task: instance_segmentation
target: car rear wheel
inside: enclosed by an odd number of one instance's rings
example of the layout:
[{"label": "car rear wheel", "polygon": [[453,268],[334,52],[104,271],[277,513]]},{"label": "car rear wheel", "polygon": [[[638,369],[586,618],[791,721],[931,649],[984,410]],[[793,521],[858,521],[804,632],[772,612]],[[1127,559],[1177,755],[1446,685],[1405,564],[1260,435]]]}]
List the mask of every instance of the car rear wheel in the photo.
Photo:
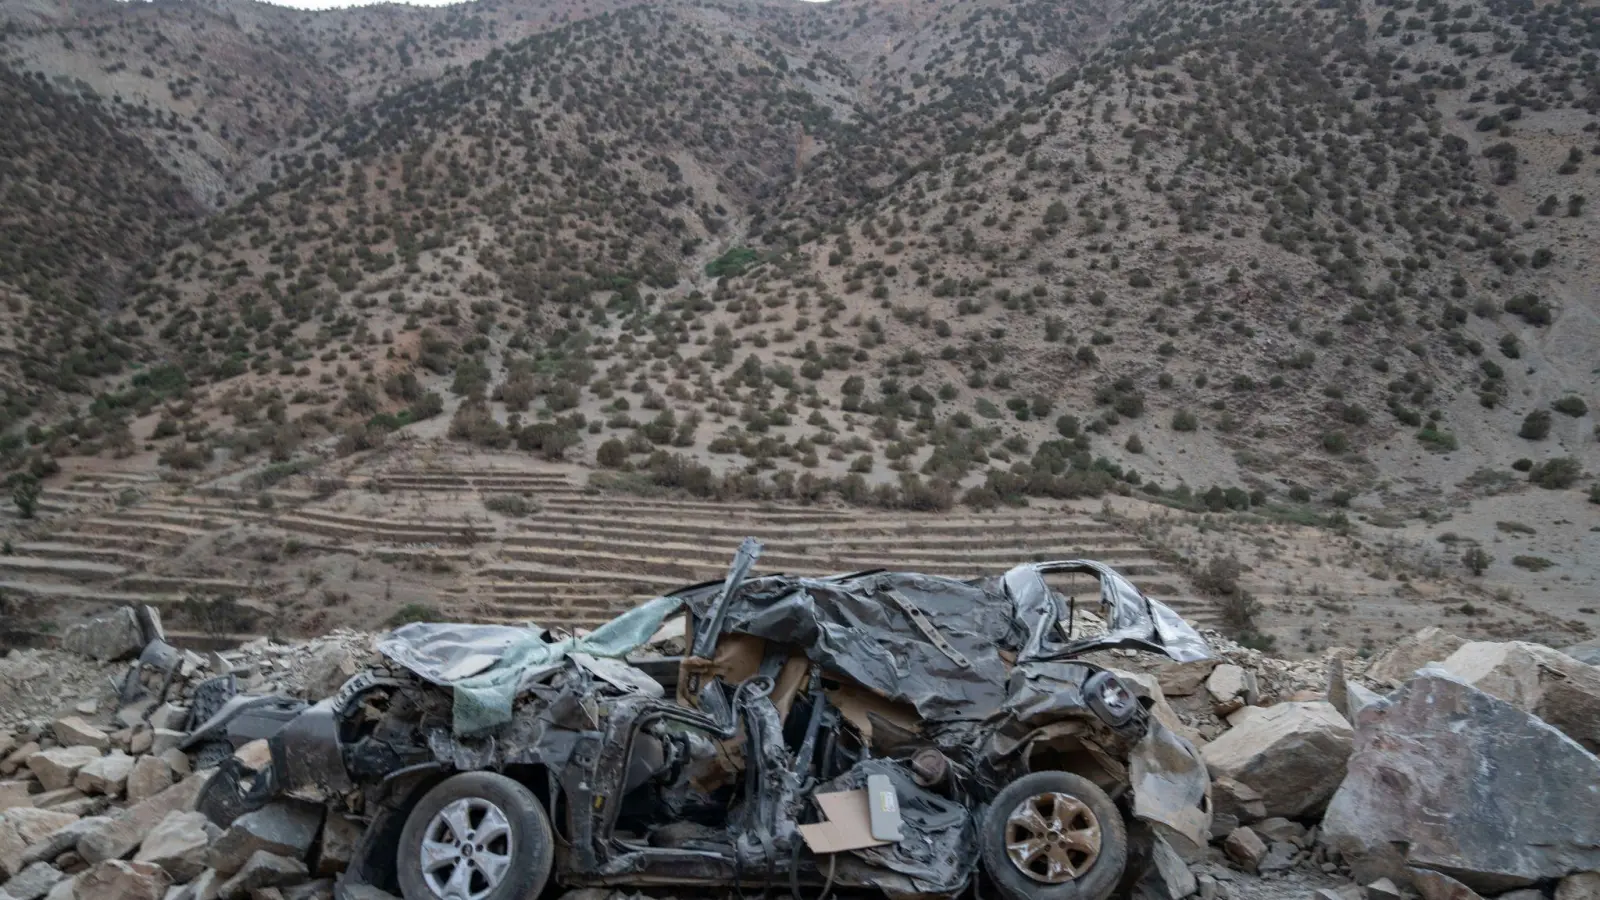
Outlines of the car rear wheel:
[{"label": "car rear wheel", "polygon": [[405,900],[534,900],[544,889],[553,865],[553,836],[546,814],[530,790],[513,779],[491,772],[473,772],[453,776],[428,791],[409,815],[401,834],[396,860],[398,880]]},{"label": "car rear wheel", "polygon": [[1115,890],[1127,863],[1128,839],[1121,813],[1105,792],[1086,779],[1067,772],[1034,772],[1014,782],[998,794],[986,814],[981,837],[983,863],[990,878],[1011,900],[1104,900]]}]

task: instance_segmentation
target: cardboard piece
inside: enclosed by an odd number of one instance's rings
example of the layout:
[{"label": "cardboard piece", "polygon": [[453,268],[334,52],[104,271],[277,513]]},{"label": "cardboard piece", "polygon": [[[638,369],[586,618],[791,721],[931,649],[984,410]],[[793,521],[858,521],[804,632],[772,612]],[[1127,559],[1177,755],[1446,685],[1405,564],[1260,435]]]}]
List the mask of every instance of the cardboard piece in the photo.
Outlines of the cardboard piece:
[{"label": "cardboard piece", "polygon": [[866,789],[857,790],[815,794],[814,798],[821,809],[826,821],[814,824],[800,824],[798,829],[807,846],[815,854],[825,854],[885,845],[892,842],[873,838],[869,795]]}]

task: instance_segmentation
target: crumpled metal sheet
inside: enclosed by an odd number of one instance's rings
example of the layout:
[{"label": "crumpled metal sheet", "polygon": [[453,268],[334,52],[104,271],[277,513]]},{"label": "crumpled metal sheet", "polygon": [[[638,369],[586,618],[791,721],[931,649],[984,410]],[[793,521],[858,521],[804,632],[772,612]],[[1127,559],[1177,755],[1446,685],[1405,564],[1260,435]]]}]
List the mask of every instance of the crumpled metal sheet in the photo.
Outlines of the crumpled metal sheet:
[{"label": "crumpled metal sheet", "polygon": [[682,605],[682,599],[662,596],[617,617],[586,636],[549,641],[544,628],[434,623],[415,623],[399,627],[377,645],[381,653],[426,680],[453,689],[453,730],[458,736],[480,733],[511,721],[515,698],[537,679],[561,667],[568,654],[580,653],[602,658],[619,658],[645,644]]},{"label": "crumpled metal sheet", "polygon": [[1147,733],[1130,753],[1129,768],[1135,816],[1152,824],[1182,856],[1189,858],[1205,849],[1210,835],[1211,815],[1211,782],[1208,771],[1198,751],[1186,740],[1152,717]]},{"label": "crumpled metal sheet", "polygon": [[956,895],[964,890],[978,863],[976,825],[973,811],[962,804],[933,793],[915,783],[913,776],[903,764],[885,759],[868,759],[859,763],[844,774],[819,788],[819,792],[845,791],[866,788],[868,775],[887,774],[895,788],[902,820],[902,840],[896,843],[844,852],[857,856],[870,865],[902,874],[910,878],[914,895]]},{"label": "crumpled metal sheet", "polygon": [[[1015,567],[1001,578],[1016,607],[1019,620],[1035,623],[1019,661],[1042,655],[1058,657],[1064,654],[1078,655],[1096,650],[1127,647],[1161,653],[1181,663],[1212,658],[1205,640],[1175,611],[1146,595],[1113,568],[1093,560],[1077,559],[1036,563]],[[1101,590],[1101,609],[1107,623],[1106,633],[1052,648],[1048,644],[1050,624],[1066,615],[1042,577],[1052,573],[1084,573],[1098,578]]]},{"label": "crumpled metal sheet", "polygon": [[[1002,593],[978,584],[919,574],[875,573],[843,579],[772,577],[749,580],[727,606],[722,633],[746,634],[805,650],[809,659],[887,699],[910,704],[925,721],[980,718],[1005,700],[1008,668],[998,651],[1019,648],[1025,637],[1016,626],[1011,605]],[[887,595],[891,590],[922,612],[959,656],[959,661],[923,634]],[[712,597],[695,598],[697,616],[703,616]]]}]

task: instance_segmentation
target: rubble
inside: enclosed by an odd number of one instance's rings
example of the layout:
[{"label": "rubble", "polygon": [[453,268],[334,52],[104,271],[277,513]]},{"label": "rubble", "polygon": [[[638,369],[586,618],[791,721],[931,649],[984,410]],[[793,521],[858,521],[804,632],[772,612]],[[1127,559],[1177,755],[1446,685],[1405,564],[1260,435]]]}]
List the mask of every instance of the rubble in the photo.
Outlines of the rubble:
[{"label": "rubble", "polygon": [[[1600,673],[1568,655],[1535,644],[1464,641],[1439,629],[1424,629],[1368,663],[1351,650],[1335,648],[1311,660],[1281,661],[1208,633],[1216,658],[1178,662],[1114,648],[1090,658],[1113,672],[1167,732],[1187,738],[1210,771],[1210,810],[1192,847],[1169,827],[1146,831],[1149,864],[1133,896],[1149,900],[1253,900],[1268,896],[1311,896],[1319,900],[1482,900],[1600,900],[1600,829],[1576,784],[1600,784]],[[136,699],[123,704],[113,689],[129,666],[101,661],[127,654],[115,646],[130,620],[120,613],[80,627],[73,644],[98,659],[45,650],[15,651],[0,658],[0,696],[0,900],[331,900],[332,878],[351,868],[368,822],[353,810],[283,798],[215,825],[195,803],[206,785],[235,762],[193,773],[195,747],[182,751],[199,683],[232,672],[241,689],[321,700],[373,661],[374,637],[347,631],[294,646],[259,640],[237,650],[183,656],[180,675],[164,695],[159,672],[137,672]],[[1177,791],[1161,806],[1162,754],[1129,762],[1135,810],[1153,824],[1192,805]],[[253,741],[233,750],[239,771],[261,772],[273,764],[266,741]],[[931,708],[947,701],[932,695],[916,696]],[[626,892],[596,890],[597,899],[629,896]],[[363,898],[364,885],[349,884],[348,897]]]},{"label": "rubble", "polygon": [[1442,870],[1479,893],[1497,893],[1581,871],[1600,870],[1600,819],[1594,813],[1600,777],[1600,760],[1556,729],[1515,706],[1441,673],[1420,676],[1360,715],[1348,775],[1328,807],[1322,824],[1323,838],[1365,877],[1387,876],[1403,882],[1410,867]]},{"label": "rubble", "polygon": [[1283,703],[1255,711],[1200,751],[1213,774],[1230,778],[1258,791],[1267,815],[1297,817],[1318,814],[1340,785],[1352,743],[1351,727],[1330,704],[1323,701]]}]

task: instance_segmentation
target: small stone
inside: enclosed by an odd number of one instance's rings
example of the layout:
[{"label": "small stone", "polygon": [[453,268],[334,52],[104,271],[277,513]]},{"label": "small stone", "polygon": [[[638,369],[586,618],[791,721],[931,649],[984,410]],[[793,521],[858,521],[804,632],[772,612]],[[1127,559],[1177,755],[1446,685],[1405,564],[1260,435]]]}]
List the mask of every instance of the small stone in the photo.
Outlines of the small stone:
[{"label": "small stone", "polygon": [[119,859],[102,861],[77,878],[77,896],[86,900],[162,900],[172,880],[160,867],[148,862],[130,862]]},{"label": "small stone", "polygon": [[317,650],[307,663],[304,670],[305,688],[304,696],[308,700],[314,702],[333,694],[350,678],[360,670],[360,663],[350,651],[338,644],[328,644]]},{"label": "small stone", "polygon": [[126,791],[128,802],[135,803],[153,796],[170,786],[173,781],[173,773],[169,764],[160,757],[146,755],[138,758],[126,780]]},{"label": "small stone", "polygon": [[81,701],[75,706],[75,711],[81,715],[88,716],[94,715],[98,712],[99,704],[97,700],[93,698],[89,698]]},{"label": "small stone", "polygon": [[29,806],[34,806],[31,797],[31,782],[22,780],[0,781],[0,811],[14,807]]},{"label": "small stone", "polygon": [[334,900],[334,883],[332,879],[323,878],[298,885],[284,887],[280,889],[284,900]]},{"label": "small stone", "polygon": [[57,861],[58,867],[65,868],[58,859],[64,854],[74,850],[82,836],[100,827],[102,822],[106,821],[105,817],[92,816],[79,819],[62,826],[28,848],[22,859],[24,864],[40,861]]},{"label": "small stone", "polygon": [[1184,861],[1160,835],[1156,835],[1152,843],[1150,867],[1140,884],[1146,897],[1154,897],[1160,900],[1180,900],[1194,893],[1198,886],[1195,878]]},{"label": "small stone", "polygon": [[8,877],[13,876],[24,867],[26,850],[43,840],[56,830],[76,821],[77,817],[51,811],[22,807],[0,812],[0,875]]},{"label": "small stone", "polygon": [[1366,886],[1365,891],[1366,900],[1402,900],[1402,893],[1390,878],[1380,878]]},{"label": "small stone", "polygon": [[1220,664],[1215,667],[1206,680],[1207,691],[1214,702],[1221,704],[1243,696],[1246,688],[1245,671],[1242,667],[1231,664]]},{"label": "small stone", "polygon": [[88,795],[74,786],[61,789],[46,791],[32,796],[32,806],[39,808],[54,808],[83,799]]},{"label": "small stone", "polygon": [[1600,900],[1600,872],[1590,871],[1567,876],[1558,883],[1554,895],[1554,900]]},{"label": "small stone", "polygon": [[176,748],[172,748],[156,755],[166,763],[176,775],[187,775],[191,773],[192,769],[188,756]]},{"label": "small stone", "polygon": [[128,743],[128,752],[136,756],[148,753],[153,742],[152,729],[144,726],[133,730]]},{"label": "small stone", "polygon": [[1196,876],[1196,881],[1198,893],[1200,900],[1216,900],[1217,895],[1218,883],[1216,879],[1208,874],[1201,874]]},{"label": "small stone", "polygon": [[1299,850],[1295,845],[1284,841],[1273,841],[1268,847],[1266,855],[1261,859],[1258,865],[1258,871],[1263,872],[1285,871],[1293,867]]},{"label": "small stone", "polygon": [[107,734],[76,716],[69,716],[56,721],[52,727],[53,734],[62,746],[89,746],[103,751],[109,748],[110,740]]},{"label": "small stone", "polygon": [[27,765],[46,790],[59,790],[71,786],[79,770],[101,757],[101,752],[95,747],[82,745],[41,750],[28,757]]},{"label": "small stone", "polygon": [[151,742],[150,753],[157,755],[164,755],[169,751],[175,750],[187,735],[184,732],[157,727],[151,733]]},{"label": "small stone", "polygon": [[235,875],[222,884],[218,892],[219,900],[239,900],[255,889],[295,884],[306,880],[308,874],[306,866],[299,860],[273,854],[260,849],[249,857]]},{"label": "small stone", "polygon": [[1281,841],[1291,843],[1301,847],[1305,846],[1307,831],[1305,827],[1297,823],[1281,817],[1271,817],[1252,824],[1252,829],[1266,841]]},{"label": "small stone", "polygon": [[41,745],[36,741],[31,740],[21,744],[11,751],[0,763],[0,775],[12,775],[25,764],[27,759],[41,750]]},{"label": "small stone", "polygon": [[1242,826],[1233,830],[1224,841],[1224,852],[1246,872],[1256,872],[1260,863],[1267,853],[1268,847],[1251,828]]},{"label": "small stone", "polygon": [[1422,896],[1424,900],[1482,900],[1481,896],[1470,888],[1448,875],[1432,870],[1411,868],[1407,870],[1412,884]]},{"label": "small stone", "polygon": [[364,826],[359,820],[334,812],[329,812],[324,821],[315,870],[315,875],[327,877],[343,872],[353,859],[355,848],[364,831]]},{"label": "small stone", "polygon": [[146,698],[120,708],[114,718],[117,724],[125,728],[132,728],[138,725],[146,724],[146,714],[154,709],[155,705],[154,698]]},{"label": "small stone", "polygon": [[221,835],[221,829],[209,821],[203,813],[178,811],[172,813],[149,832],[134,859],[157,864],[172,876],[173,881],[180,884],[192,880],[207,868],[205,862],[209,845]]},{"label": "small stone", "polygon": [[38,900],[49,892],[51,888],[67,876],[48,863],[36,862],[26,867],[10,879],[0,890],[4,896],[17,900]]},{"label": "small stone", "polygon": [[160,728],[181,731],[186,727],[190,711],[188,707],[169,703],[162,704],[154,709],[149,718],[149,724],[154,728]]},{"label": "small stone", "polygon": [[258,772],[266,768],[271,762],[270,746],[265,739],[249,742],[236,750],[234,755],[249,771]]},{"label": "small stone", "polygon": [[119,860],[130,855],[141,842],[144,833],[121,815],[114,817],[105,817],[93,828],[85,831],[77,845],[77,851],[91,865],[111,860]]},{"label": "small stone", "polygon": [[128,778],[134,767],[134,758],[119,751],[115,751],[108,755],[93,761],[82,767],[77,774],[74,783],[77,788],[88,794],[102,794],[113,797],[120,796],[123,792]]}]

